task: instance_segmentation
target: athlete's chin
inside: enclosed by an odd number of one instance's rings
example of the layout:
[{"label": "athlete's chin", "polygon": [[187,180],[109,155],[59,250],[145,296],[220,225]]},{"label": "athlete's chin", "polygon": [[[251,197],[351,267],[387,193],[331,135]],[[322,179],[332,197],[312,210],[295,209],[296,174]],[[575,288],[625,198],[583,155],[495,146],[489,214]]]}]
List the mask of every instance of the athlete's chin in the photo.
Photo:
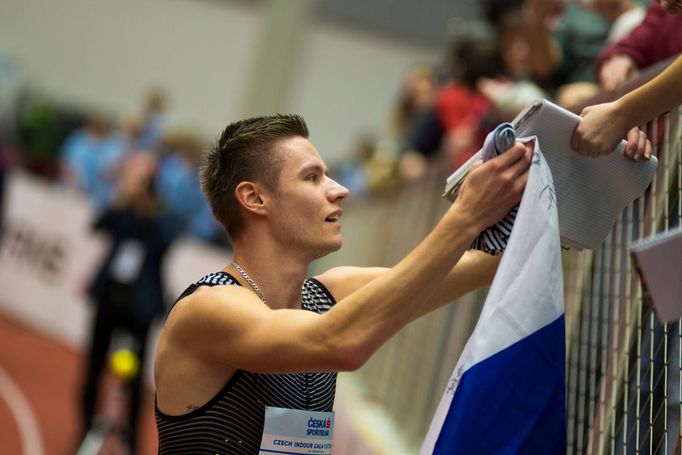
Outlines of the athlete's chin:
[{"label": "athlete's chin", "polygon": [[319,248],[317,252],[316,257],[318,259],[334,252],[338,251],[342,246],[343,241],[340,235],[338,238],[325,244]]},{"label": "athlete's chin", "polygon": [[340,235],[339,237],[330,242],[326,245],[329,254],[330,253],[337,251],[342,247],[343,241]]},{"label": "athlete's chin", "polygon": [[333,244],[331,248],[333,249],[329,252],[334,252],[339,250],[340,249],[341,249],[343,242],[342,238],[339,235],[338,241]]}]

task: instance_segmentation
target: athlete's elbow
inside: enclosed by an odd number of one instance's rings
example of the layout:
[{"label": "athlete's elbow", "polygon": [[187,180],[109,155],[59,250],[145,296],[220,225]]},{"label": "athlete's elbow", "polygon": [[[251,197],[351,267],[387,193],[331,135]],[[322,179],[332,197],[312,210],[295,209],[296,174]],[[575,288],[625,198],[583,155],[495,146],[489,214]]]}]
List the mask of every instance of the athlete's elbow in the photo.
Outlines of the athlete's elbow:
[{"label": "athlete's elbow", "polygon": [[349,372],[358,370],[360,368],[368,361],[374,351],[364,344],[363,343],[351,342],[342,347],[339,347],[336,353],[336,357],[338,364],[338,371],[345,371]]},{"label": "athlete's elbow", "polygon": [[333,364],[334,371],[353,371],[357,370],[364,365],[376,349],[376,337],[372,337],[369,331],[363,330],[346,323],[347,324],[333,324],[328,329],[324,330],[317,346],[323,347],[322,355]]},{"label": "athlete's elbow", "polygon": [[356,371],[364,365],[369,358],[358,353],[353,353],[353,354],[345,356],[343,360],[342,367],[341,371],[351,372]]}]

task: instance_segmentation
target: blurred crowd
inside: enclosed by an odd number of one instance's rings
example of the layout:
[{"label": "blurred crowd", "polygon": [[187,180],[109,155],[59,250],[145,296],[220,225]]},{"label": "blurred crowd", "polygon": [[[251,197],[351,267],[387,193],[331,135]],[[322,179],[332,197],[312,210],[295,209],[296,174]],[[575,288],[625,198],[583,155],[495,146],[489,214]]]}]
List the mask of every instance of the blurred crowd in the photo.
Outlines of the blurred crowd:
[{"label": "blurred crowd", "polygon": [[[345,162],[331,171],[336,179],[349,188],[353,197],[389,193],[399,185],[423,178],[434,161],[440,169],[455,170],[479,149],[486,134],[500,122],[511,121],[525,106],[542,97],[577,113],[599,94],[614,92],[629,78],[645,68],[682,52],[682,34],[678,33],[682,18],[666,14],[656,0],[483,0],[481,6],[485,25],[452,30],[442,60],[431,64],[416,64],[400,75],[401,85],[383,131],[366,132],[354,140]],[[18,165],[55,181],[61,188],[85,193],[99,213],[112,204],[125,162],[140,153],[154,158],[154,190],[158,197],[165,229],[174,235],[186,234],[221,245],[229,244],[200,191],[197,174],[203,142],[193,131],[166,130],[164,119],[168,96],[158,89],[150,89],[137,112],[115,119],[97,112],[76,112],[56,108],[38,97],[11,101],[0,100],[0,189],[7,169]],[[4,66],[0,58],[0,85]]]},{"label": "blurred crowd", "polygon": [[510,121],[529,104],[540,98],[546,98],[578,114],[596,97],[612,94],[641,70],[682,52],[682,17],[666,14],[655,0],[486,0],[481,2],[488,28],[453,35],[446,57],[438,65],[416,65],[406,71],[387,129],[388,133],[370,143],[368,135],[358,142],[355,159],[335,172],[339,180],[357,194],[389,192],[399,185],[423,178],[435,161],[439,168],[453,171],[465,162],[480,148],[487,133],[500,123]]},{"label": "blurred crowd", "polygon": [[142,105],[138,110],[118,117],[93,111],[84,112],[62,107],[56,103],[31,93],[21,93],[0,119],[0,164],[2,179],[9,168],[18,167],[51,180],[60,190],[80,193],[87,197],[98,215],[112,205],[121,188],[128,162],[142,162],[135,158],[139,155],[146,155],[152,164],[152,186],[160,205],[159,216],[163,219],[164,228],[174,237],[185,234],[218,245],[229,246],[229,242],[220,225],[213,219],[209,206],[201,192],[197,172],[204,143],[197,133],[190,130],[167,130],[164,121],[167,101],[166,96],[160,89],[152,89],[145,95]]}]

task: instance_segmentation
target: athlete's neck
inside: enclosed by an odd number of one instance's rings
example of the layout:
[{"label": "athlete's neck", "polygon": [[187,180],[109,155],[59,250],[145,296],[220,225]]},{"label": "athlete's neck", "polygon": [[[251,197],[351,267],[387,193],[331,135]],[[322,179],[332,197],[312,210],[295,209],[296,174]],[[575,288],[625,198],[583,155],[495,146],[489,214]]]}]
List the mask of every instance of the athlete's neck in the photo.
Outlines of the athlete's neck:
[{"label": "athlete's neck", "polygon": [[[300,308],[301,302],[301,291],[303,282],[307,274],[309,262],[297,261],[285,255],[277,254],[250,247],[245,249],[234,246],[233,260],[253,281],[262,293],[267,305],[274,309],[293,308]],[[233,275],[246,287],[250,289],[250,285],[240,272],[230,265],[226,265],[225,270]]]}]

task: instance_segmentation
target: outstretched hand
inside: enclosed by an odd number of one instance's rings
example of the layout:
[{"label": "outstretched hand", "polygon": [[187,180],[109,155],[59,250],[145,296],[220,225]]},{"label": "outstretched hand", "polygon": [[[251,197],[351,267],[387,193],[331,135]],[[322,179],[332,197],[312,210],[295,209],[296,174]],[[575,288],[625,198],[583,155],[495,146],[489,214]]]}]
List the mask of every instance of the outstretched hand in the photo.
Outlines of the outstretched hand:
[{"label": "outstretched hand", "polygon": [[637,161],[641,158],[650,159],[652,152],[651,144],[643,131],[636,127],[630,129],[624,114],[615,101],[588,107],[581,112],[582,119],[573,134],[571,141],[572,148],[581,155],[596,157],[613,152],[621,140],[627,138],[627,143],[624,154],[632,160]]}]

